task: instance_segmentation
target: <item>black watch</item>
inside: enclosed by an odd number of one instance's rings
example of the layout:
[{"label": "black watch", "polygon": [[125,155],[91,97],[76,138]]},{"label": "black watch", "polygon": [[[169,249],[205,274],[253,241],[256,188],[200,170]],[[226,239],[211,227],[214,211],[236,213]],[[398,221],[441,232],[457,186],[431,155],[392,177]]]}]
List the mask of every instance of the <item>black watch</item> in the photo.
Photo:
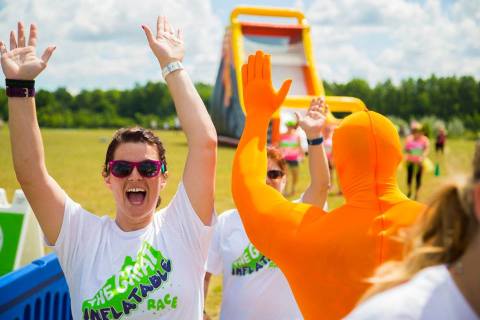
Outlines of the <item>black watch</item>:
[{"label": "black watch", "polygon": [[309,145],[319,145],[323,143],[324,139],[321,135],[319,138],[311,139],[313,140],[307,139],[308,146]]},{"label": "black watch", "polygon": [[33,80],[27,80],[9,79],[5,79],[6,83],[6,93],[7,97],[34,97],[35,95],[35,81]]}]

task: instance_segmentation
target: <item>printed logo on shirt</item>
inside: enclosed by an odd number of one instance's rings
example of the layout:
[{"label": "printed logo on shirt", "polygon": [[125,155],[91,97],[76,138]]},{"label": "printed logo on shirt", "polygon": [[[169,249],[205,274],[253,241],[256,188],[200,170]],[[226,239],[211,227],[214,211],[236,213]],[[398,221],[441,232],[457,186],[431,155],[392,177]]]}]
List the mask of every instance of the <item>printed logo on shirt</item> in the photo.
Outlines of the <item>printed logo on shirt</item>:
[{"label": "printed logo on shirt", "polygon": [[237,276],[243,276],[251,274],[257,272],[265,267],[270,268],[277,268],[276,264],[260,252],[259,252],[250,242],[244,250],[243,254],[232,263],[232,275]]},{"label": "printed logo on shirt", "polygon": [[132,313],[137,309],[138,305],[148,300],[147,305],[148,310],[156,311],[163,310],[168,307],[175,310],[177,306],[177,298],[167,294],[162,299],[147,299],[152,293],[165,286],[172,271],[172,264],[171,260],[165,257],[148,243],[144,242],[135,259],[127,255],[119,273],[110,277],[91,299],[87,299],[82,303],[83,319],[119,319]]}]

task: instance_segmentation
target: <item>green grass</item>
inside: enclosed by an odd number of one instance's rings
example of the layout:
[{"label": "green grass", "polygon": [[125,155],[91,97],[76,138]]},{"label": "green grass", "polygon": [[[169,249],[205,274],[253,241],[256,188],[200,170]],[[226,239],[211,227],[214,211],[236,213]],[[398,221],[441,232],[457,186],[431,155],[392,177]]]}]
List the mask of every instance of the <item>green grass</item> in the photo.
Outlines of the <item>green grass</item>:
[{"label": "green grass", "polygon": [[[101,215],[114,215],[114,202],[110,192],[104,185],[101,171],[106,149],[114,130],[47,130],[41,130],[44,141],[47,166],[50,173],[70,196],[76,201],[80,203],[88,210]],[[474,146],[474,141],[461,140],[448,140],[444,157],[431,156],[432,161],[439,161],[441,168],[441,177],[434,177],[432,172],[425,174],[422,190],[419,200],[424,202],[443,181],[452,179],[454,175],[470,172]],[[187,148],[186,141],[183,133],[176,131],[158,131],[157,133],[165,144],[169,173],[169,181],[162,196],[163,200],[162,206],[168,203],[175,192],[182,172],[186,156]],[[230,190],[230,182],[231,168],[234,152],[234,148],[220,147],[218,153],[218,159],[216,193],[216,210],[220,213],[234,206]],[[13,169],[10,148],[8,129],[4,126],[0,131],[0,187],[6,189],[10,202],[15,189],[19,188]],[[209,296],[206,302],[206,308],[213,320],[218,318],[221,299],[221,277],[213,277],[210,285]],[[291,198],[296,198],[308,185],[308,170],[307,163],[303,162],[300,167],[300,177],[296,194]],[[343,196],[329,195],[329,209],[334,209],[343,203]],[[402,190],[406,190],[405,168],[401,165],[398,171],[399,184]]]}]

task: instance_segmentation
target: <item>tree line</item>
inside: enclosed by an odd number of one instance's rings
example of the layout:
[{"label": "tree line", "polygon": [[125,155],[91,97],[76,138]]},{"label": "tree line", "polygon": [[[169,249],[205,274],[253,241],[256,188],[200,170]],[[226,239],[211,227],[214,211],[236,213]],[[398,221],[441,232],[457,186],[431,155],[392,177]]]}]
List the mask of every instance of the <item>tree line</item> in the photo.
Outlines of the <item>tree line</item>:
[{"label": "tree line", "polygon": [[[165,84],[161,82],[148,82],[144,85],[137,84],[134,88],[122,90],[115,89],[107,90],[83,90],[74,96],[64,88],[59,88],[54,91],[39,90],[36,97],[37,113],[40,126],[56,128],[82,128],[119,127],[137,124],[147,127],[166,127],[175,125],[175,110],[172,99]],[[353,79],[346,83],[324,82],[327,95],[338,95],[358,97],[372,110],[406,121],[432,116],[446,123],[453,120],[462,122],[466,129],[475,132],[480,131],[480,82],[470,76],[454,77],[437,77],[433,75],[427,79],[407,79],[398,84],[388,80],[371,87],[368,82],[362,79]],[[4,88],[0,88],[0,118],[8,122],[7,100]],[[202,99],[207,106],[213,87],[207,84],[197,83],[196,86]]]},{"label": "tree line", "polygon": [[[38,90],[36,96],[37,118],[41,127],[62,128],[114,128],[138,124],[147,127],[160,127],[166,124],[174,125],[175,111],[173,102],[165,83],[159,82],[148,82],[144,85],[136,84],[134,88],[122,90],[115,89],[105,90],[83,90],[74,96],[64,88],[59,88],[54,91]],[[4,88],[0,88],[0,119],[8,120],[7,99]],[[207,103],[212,89],[210,85],[198,83],[196,87],[202,99]]]},{"label": "tree line", "polygon": [[433,75],[427,79],[406,79],[397,85],[393,84],[391,79],[371,87],[364,79],[353,79],[345,84],[324,82],[325,90],[328,95],[340,95],[357,97],[363,100],[369,108],[385,115],[393,116],[407,121],[429,117],[434,117],[444,122],[461,121],[468,130],[475,132],[480,131],[480,82],[470,76],[454,77],[437,77]]}]

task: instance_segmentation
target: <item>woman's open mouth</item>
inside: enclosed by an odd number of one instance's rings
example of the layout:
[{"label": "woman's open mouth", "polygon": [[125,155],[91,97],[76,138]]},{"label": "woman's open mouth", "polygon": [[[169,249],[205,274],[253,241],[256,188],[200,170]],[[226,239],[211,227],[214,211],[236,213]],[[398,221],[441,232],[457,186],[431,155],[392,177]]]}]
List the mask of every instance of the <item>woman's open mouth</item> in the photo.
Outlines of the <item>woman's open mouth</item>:
[{"label": "woman's open mouth", "polygon": [[146,190],[142,188],[130,188],[126,190],[126,196],[129,202],[133,205],[141,205],[143,204],[146,197]]}]

